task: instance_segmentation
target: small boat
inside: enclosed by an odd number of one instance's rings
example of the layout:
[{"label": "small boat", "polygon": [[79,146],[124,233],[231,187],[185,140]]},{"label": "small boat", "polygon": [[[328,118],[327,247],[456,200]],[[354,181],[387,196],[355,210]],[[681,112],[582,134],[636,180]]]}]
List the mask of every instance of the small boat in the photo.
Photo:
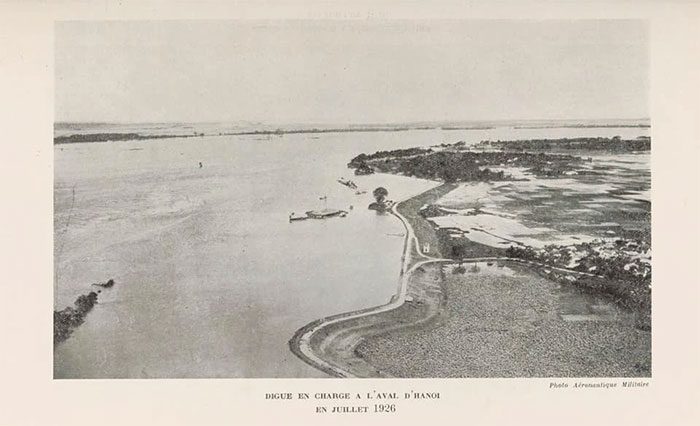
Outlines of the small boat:
[{"label": "small boat", "polygon": [[352,189],[357,189],[357,186],[353,181],[344,179],[345,178],[341,178],[337,180],[337,181],[343,185],[344,185]]},{"label": "small boat", "polygon": [[95,286],[106,288],[111,288],[114,284],[115,283],[113,279],[109,279],[107,282],[103,283],[94,283],[90,285]]},{"label": "small boat", "polygon": [[289,220],[290,222],[294,221],[298,221],[305,220],[309,218],[308,216],[296,216],[295,213],[291,213],[289,216]]},{"label": "small boat", "polygon": [[359,190],[354,193],[357,195],[361,195],[367,193],[367,191],[361,190],[363,191],[359,191]]},{"label": "small boat", "polygon": [[325,209],[319,210],[306,211],[307,218],[322,219],[337,216],[345,217],[347,214],[347,212],[343,210],[335,209],[323,208]]}]

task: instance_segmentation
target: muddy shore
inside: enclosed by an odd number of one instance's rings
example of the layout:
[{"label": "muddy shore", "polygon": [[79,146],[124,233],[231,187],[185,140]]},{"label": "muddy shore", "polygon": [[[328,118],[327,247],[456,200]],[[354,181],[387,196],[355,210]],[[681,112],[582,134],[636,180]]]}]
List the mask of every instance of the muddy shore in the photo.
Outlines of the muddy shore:
[{"label": "muddy shore", "polygon": [[[588,295],[571,285],[563,285],[541,276],[525,262],[512,259],[455,262],[441,257],[434,230],[416,211],[428,201],[450,191],[450,185],[441,185],[398,204],[394,212],[408,229],[403,259],[405,275],[397,293],[387,305],[338,315],[316,321],[300,329],[289,342],[291,350],[304,361],[335,377],[649,377],[651,373],[651,333],[635,328],[634,313],[621,309],[602,297]],[[433,242],[427,252],[421,253],[425,241]],[[454,269],[460,264],[473,268]]]}]

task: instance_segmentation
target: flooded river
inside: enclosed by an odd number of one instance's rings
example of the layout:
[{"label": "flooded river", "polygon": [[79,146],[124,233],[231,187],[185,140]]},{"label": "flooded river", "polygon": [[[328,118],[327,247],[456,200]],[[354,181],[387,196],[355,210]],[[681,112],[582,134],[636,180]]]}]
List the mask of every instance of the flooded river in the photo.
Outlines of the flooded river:
[{"label": "flooded river", "polygon": [[[98,304],[71,337],[54,349],[54,377],[61,378],[246,377],[325,377],[296,358],[288,349],[287,342],[297,328],[324,316],[385,303],[396,289],[403,243],[403,227],[394,217],[367,210],[373,188],[384,185],[395,201],[422,192],[436,183],[390,175],[353,176],[345,164],[358,153],[455,142],[538,137],[609,136],[635,137],[649,133],[646,128],[518,129],[510,127],[480,130],[426,130],[249,136],[214,136],[107,143],[55,145],[55,233],[55,309],[69,307],[78,296],[95,289],[89,284],[114,279],[117,285],[101,292]],[[289,213],[326,207],[349,210],[348,217],[288,223]],[[365,193],[360,195],[336,182],[339,177],[351,177]]]}]

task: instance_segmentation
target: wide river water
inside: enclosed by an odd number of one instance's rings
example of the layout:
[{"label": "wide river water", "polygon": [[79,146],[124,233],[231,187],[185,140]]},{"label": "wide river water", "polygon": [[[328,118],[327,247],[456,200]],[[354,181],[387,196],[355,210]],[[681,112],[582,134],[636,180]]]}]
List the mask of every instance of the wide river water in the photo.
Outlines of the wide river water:
[{"label": "wide river water", "polygon": [[[96,289],[89,284],[114,279],[117,285],[100,293],[99,302],[69,339],[54,348],[54,378],[300,377],[326,377],[291,354],[286,343],[298,328],[320,317],[386,303],[397,288],[404,229],[396,218],[367,210],[374,187],[385,186],[391,199],[400,200],[424,191],[437,183],[390,175],[353,176],[345,164],[358,153],[466,141],[620,135],[626,139],[649,134],[646,128],[566,128],[520,129],[505,127],[481,130],[425,130],[249,136],[213,136],[106,143],[55,145],[54,302],[56,310],[71,305],[78,296]],[[351,210],[347,217],[289,223],[287,215],[326,206]],[[366,194],[359,195],[336,182],[339,177],[352,178]]]}]

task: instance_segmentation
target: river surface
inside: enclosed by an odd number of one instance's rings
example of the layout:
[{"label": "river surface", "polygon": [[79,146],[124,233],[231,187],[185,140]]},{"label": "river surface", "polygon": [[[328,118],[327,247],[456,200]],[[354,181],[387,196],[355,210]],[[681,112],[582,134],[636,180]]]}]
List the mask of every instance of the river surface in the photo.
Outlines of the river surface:
[{"label": "river surface", "polygon": [[[68,307],[80,295],[96,289],[89,284],[115,279],[116,286],[100,291],[99,302],[69,339],[54,348],[54,378],[299,377],[326,377],[291,354],[286,343],[299,327],[324,316],[386,303],[396,289],[405,230],[396,218],[367,210],[374,187],[385,186],[391,199],[398,200],[420,193],[437,183],[391,175],[354,176],[345,164],[358,153],[465,141],[470,144],[485,140],[619,135],[626,139],[649,134],[646,128],[566,128],[520,129],[503,127],[479,130],[423,130],[276,135],[221,136],[55,145],[54,220],[54,309]],[[350,211],[347,217],[289,223],[288,215],[326,206]],[[366,194],[359,195],[335,181],[340,177],[352,178]]]}]

